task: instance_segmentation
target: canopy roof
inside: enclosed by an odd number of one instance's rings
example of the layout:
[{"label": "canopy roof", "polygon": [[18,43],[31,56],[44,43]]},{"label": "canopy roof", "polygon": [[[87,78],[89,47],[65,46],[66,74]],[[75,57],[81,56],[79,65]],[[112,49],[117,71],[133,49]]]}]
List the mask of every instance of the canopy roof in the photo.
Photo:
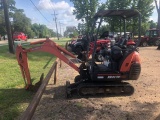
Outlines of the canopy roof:
[{"label": "canopy roof", "polygon": [[124,9],[122,10],[103,10],[99,11],[95,14],[94,18],[103,17],[108,17],[119,16],[123,18],[129,18],[140,14],[137,10],[131,9]]}]

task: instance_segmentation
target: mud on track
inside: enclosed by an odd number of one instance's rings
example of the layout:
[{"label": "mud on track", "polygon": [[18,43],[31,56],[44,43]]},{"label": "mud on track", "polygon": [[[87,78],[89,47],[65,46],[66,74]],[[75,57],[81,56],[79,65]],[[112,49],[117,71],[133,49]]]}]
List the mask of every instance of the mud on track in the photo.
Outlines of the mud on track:
[{"label": "mud on track", "polygon": [[160,63],[160,50],[156,50],[157,47],[141,47],[139,52],[140,52],[142,63],[142,69],[140,77],[137,81],[133,81],[129,82],[135,87],[135,92],[132,96],[124,97],[116,97],[94,98],[90,98],[68,99],[70,100],[65,99],[65,84],[66,80],[70,80],[72,83],[74,78],[78,73],[72,69],[72,68],[65,64],[61,65],[63,67],[58,69],[58,76],[57,85],[53,85],[53,79],[52,77],[49,83],[37,109],[33,117],[33,120],[90,120],[160,120]]}]

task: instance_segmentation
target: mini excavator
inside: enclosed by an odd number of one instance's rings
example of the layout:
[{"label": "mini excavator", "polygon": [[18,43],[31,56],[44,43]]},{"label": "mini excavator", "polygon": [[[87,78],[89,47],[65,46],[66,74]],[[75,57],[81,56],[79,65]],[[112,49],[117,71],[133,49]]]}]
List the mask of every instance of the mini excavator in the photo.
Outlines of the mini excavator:
[{"label": "mini excavator", "polygon": [[[50,53],[56,56],[67,64],[78,72],[80,73],[74,78],[74,83],[70,84],[70,82],[66,80],[66,96],[67,98],[71,97],[75,93],[83,97],[94,96],[121,96],[123,95],[126,96],[132,95],[134,92],[134,88],[131,84],[125,81],[132,80],[138,80],[141,70],[141,65],[140,56],[137,50],[137,48],[140,42],[140,38],[141,14],[137,10],[129,9],[127,10],[102,10],[96,13],[94,17],[94,27],[97,20],[100,19],[99,25],[97,29],[96,35],[92,33],[89,38],[94,40],[89,40],[94,42],[94,47],[91,60],[82,61],[78,68],[71,60],[66,57],[66,55],[77,59],[76,57],[66,50],[58,45],[53,41],[49,39],[44,40],[31,43],[32,45],[36,43],[36,46],[32,48],[26,49],[19,45],[17,46],[16,51],[16,55],[20,68],[22,72],[22,75],[26,82],[26,89],[30,89],[33,85],[32,86],[31,78],[28,65],[27,57],[27,53],[30,52],[41,51]],[[124,27],[126,19],[137,16],[139,18],[138,41],[134,47],[126,47],[127,40],[125,36],[122,39],[120,43],[114,45],[109,49],[105,49],[105,47],[102,47],[101,51],[103,58],[103,62],[96,62],[94,57],[96,53],[96,42],[99,29],[102,21],[104,17],[113,17],[115,16],[120,17],[124,22]]]}]

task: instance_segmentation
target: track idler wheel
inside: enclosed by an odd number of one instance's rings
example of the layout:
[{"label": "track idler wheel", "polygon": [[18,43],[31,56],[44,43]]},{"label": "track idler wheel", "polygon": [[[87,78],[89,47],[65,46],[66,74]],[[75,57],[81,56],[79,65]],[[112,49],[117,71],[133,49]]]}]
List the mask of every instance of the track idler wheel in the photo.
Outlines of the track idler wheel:
[{"label": "track idler wheel", "polygon": [[123,89],[124,93],[127,95],[132,95],[134,93],[134,89],[133,86],[125,86]]}]

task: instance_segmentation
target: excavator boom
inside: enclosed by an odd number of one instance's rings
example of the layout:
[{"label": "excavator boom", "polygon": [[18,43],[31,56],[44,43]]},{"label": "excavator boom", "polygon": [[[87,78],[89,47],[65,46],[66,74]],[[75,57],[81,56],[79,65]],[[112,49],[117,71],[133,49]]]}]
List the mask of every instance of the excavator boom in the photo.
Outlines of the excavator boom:
[{"label": "excavator boom", "polygon": [[31,42],[30,45],[40,45],[38,46],[37,46],[27,49],[21,47],[23,46],[19,45],[17,46],[16,51],[16,57],[22,73],[22,75],[24,79],[26,85],[26,89],[29,89],[30,85],[31,87],[32,85],[31,77],[28,64],[28,60],[27,53],[30,52],[35,52],[37,51],[42,52],[46,52],[54,55],[59,58],[59,59],[63,61],[74,69],[78,72],[80,71],[78,67],[69,59],[65,56],[67,55],[73,58],[77,58],[75,56],[63,48],[58,45],[53,41],[47,38],[46,40],[37,41],[35,42]]}]

